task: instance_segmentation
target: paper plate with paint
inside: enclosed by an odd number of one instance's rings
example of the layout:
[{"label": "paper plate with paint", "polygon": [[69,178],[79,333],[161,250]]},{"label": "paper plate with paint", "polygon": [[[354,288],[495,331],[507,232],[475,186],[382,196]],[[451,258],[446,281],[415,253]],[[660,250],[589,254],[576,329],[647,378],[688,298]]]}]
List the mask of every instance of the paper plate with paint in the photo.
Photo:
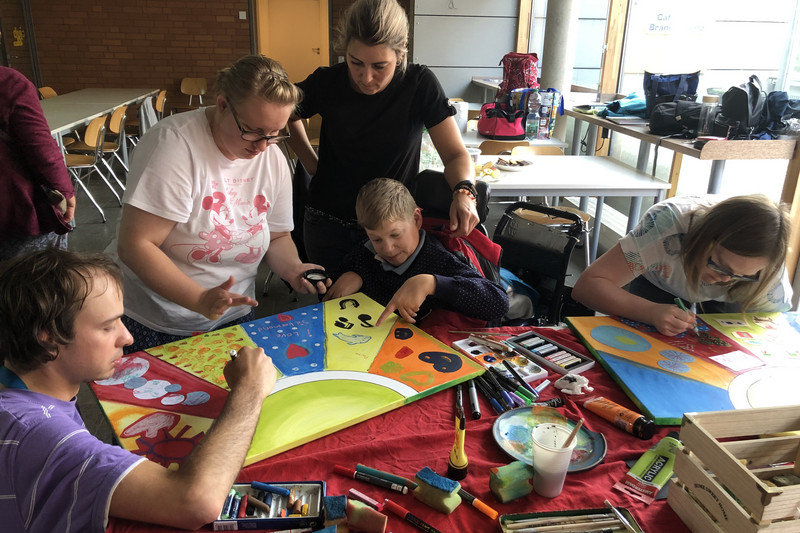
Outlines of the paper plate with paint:
[{"label": "paper plate with paint", "polygon": [[[495,440],[504,451],[514,458],[532,464],[531,432],[533,427],[544,421],[538,419],[532,412],[531,407],[520,407],[506,412],[497,418],[493,427],[493,435]],[[578,472],[590,469],[603,461],[607,451],[607,443],[603,435],[581,427],[577,435],[577,443],[574,449],[568,472]],[[566,419],[566,424],[571,430],[576,425],[575,421]]]}]

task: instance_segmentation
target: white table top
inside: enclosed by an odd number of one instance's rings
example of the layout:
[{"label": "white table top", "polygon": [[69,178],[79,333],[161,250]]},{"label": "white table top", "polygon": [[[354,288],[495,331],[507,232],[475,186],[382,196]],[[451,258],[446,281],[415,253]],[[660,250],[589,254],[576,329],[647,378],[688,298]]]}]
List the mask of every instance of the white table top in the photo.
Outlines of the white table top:
[{"label": "white table top", "polygon": [[46,119],[53,135],[71,131],[97,117],[112,111],[117,107],[141,101],[148,97],[158,93],[158,89],[134,88],[88,88],[68,93],[40,101]]},{"label": "white table top", "polygon": [[[488,139],[480,135],[475,129],[471,129],[468,127],[467,131],[462,133],[462,138],[466,147],[471,147],[478,148],[482,142],[488,140]],[[556,138],[552,138],[548,139],[537,139],[528,141],[530,145],[534,146],[539,145],[551,145],[560,147],[566,149],[569,145],[565,142]]]},{"label": "white table top", "polygon": [[[489,184],[493,192],[502,192],[511,196],[548,196],[556,193],[560,196],[630,196],[634,197],[649,196],[657,197],[670,187],[669,183],[652,177],[648,174],[608,157],[553,156],[525,156],[533,163],[517,171],[500,171],[500,179],[481,178]],[[497,161],[498,156],[487,156],[481,155],[478,162]]]}]

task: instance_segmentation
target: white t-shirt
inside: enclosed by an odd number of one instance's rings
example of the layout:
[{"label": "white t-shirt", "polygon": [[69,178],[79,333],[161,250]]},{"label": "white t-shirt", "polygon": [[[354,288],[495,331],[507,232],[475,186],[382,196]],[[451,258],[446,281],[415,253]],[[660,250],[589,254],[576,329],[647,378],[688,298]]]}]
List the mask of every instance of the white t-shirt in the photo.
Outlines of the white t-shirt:
[{"label": "white t-shirt", "polygon": [[[623,253],[630,269],[635,276],[642,276],[659,288],[687,301],[694,301],[699,296],[699,301],[712,300],[722,302],[732,302],[725,287],[714,284],[702,283],[699,295],[693,296],[688,293],[685,272],[681,263],[680,254],[682,240],[689,228],[691,220],[691,213],[699,207],[711,206],[723,200],[724,196],[714,195],[674,197],[656,204],[647,211],[635,228],[619,241]],[[792,289],[784,268],[781,278],[775,280],[766,296],[766,300],[753,302],[753,310],[763,312],[786,311],[791,308]]]},{"label": "white t-shirt", "polygon": [[[278,146],[270,145],[265,152],[252,159],[228,160],[220,151],[214,142],[204,108],[167,117],[150,129],[137,145],[132,160],[123,202],[177,223],[160,247],[178,268],[202,287],[213,288],[234,275],[235,283],[229,291],[253,297],[257,268],[269,245],[270,232],[291,231],[293,227],[291,177],[285,157]],[[200,331],[209,331],[250,311],[246,306],[231,307],[220,319],[214,321],[165,299],[144,285],[138,277],[120,261],[124,274],[125,314],[153,330],[176,335],[188,335]]]}]

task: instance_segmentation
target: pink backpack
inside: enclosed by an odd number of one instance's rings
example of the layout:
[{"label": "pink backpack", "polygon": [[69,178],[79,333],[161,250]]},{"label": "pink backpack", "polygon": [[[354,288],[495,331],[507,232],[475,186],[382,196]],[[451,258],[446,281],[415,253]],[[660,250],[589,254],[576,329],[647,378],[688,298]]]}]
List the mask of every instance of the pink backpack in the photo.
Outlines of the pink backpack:
[{"label": "pink backpack", "polygon": [[503,67],[503,79],[497,92],[496,97],[496,101],[501,101],[509,95],[512,90],[522,88],[539,88],[537,63],[538,57],[536,53],[518,53],[512,52],[506,54],[502,59],[500,63]]}]

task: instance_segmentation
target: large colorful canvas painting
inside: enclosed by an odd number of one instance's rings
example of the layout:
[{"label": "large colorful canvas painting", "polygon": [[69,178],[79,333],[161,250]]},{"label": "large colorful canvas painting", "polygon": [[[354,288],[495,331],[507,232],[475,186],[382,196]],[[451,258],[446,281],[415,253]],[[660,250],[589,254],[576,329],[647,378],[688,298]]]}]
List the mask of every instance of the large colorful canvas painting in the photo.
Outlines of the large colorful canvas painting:
[{"label": "large colorful canvas painting", "polygon": [[617,317],[571,317],[566,320],[571,328],[640,409],[645,414],[661,425],[680,425],[683,413],[800,404],[800,335],[793,325],[795,318],[792,314],[766,313],[762,314],[712,314],[699,316],[697,333],[689,331],[674,337],[661,335],[651,326]]},{"label": "large colorful canvas painting", "polygon": [[230,360],[229,351],[244,346],[259,346],[271,357],[280,374],[273,393],[266,399],[246,464],[256,462],[470,379],[483,371],[482,367],[394,315],[376,328],[375,321],[384,308],[361,293],[342,299],[334,300],[179,341],[126,356],[114,376],[91,385],[123,446],[167,466],[179,463],[202,437],[221,410],[228,393],[223,374],[224,365]]}]

